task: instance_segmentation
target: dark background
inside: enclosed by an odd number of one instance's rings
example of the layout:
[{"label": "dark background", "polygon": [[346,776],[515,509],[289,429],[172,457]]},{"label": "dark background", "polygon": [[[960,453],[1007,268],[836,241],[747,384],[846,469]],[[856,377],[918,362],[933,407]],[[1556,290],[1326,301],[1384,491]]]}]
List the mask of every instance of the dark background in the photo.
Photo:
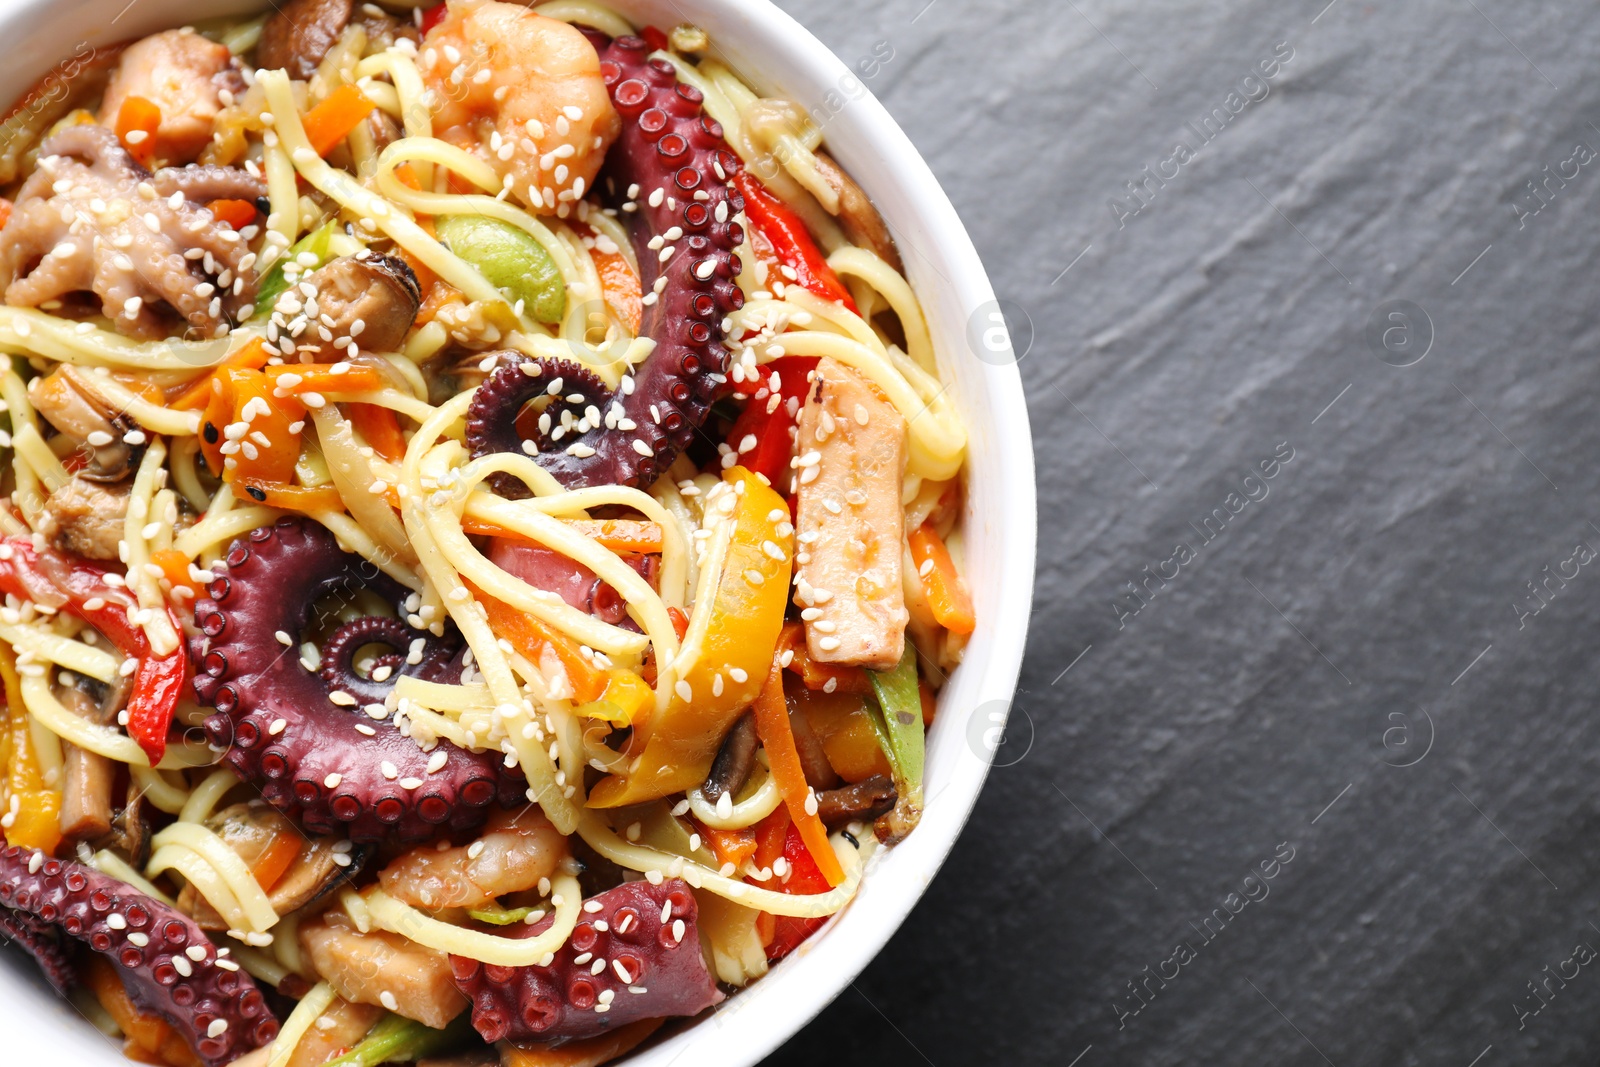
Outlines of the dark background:
[{"label": "dark background", "polygon": [[[1010,736],[966,831],[928,893],[882,956],[772,1064],[1452,1064],[1595,1063],[1600,1042],[1600,961],[1582,963],[1600,943],[1600,724],[1595,721],[1600,574],[1600,489],[1593,381],[1600,160],[1566,162],[1600,147],[1600,9],[1574,0],[1409,0],[1405,4],[1315,0],[783,0],[849,64],[888,41],[895,55],[868,83],[915,141],[955,202],[1012,316],[1039,466],[1039,574],[1032,631]],[[1283,42],[1294,55],[1207,145],[1190,130]],[[1136,214],[1126,183],[1169,158],[1178,139],[1199,150]],[[1184,939],[1195,957],[1136,1001],[1128,983],[1163,968]],[[1164,587],[1153,575],[1182,541],[1195,554]],[[1269,482],[1243,479],[1278,448],[1294,453]],[[1195,527],[1216,507],[1230,520],[1208,545]],[[1244,878],[1275,854],[1293,856],[1265,883]],[[1201,920],[1239,910],[1208,942]],[[1135,616],[1128,581],[1155,591]]]}]

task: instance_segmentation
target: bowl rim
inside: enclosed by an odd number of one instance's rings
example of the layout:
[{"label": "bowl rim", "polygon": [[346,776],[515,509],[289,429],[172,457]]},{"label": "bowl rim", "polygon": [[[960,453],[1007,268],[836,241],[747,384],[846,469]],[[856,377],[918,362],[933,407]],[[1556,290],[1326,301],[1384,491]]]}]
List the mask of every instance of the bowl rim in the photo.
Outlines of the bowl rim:
[{"label": "bowl rim", "polygon": [[[969,453],[969,473],[982,457],[996,482],[968,495],[967,542],[974,545],[979,524],[994,533],[982,559],[968,559],[968,578],[979,607],[979,624],[965,661],[944,689],[930,743],[930,785],[937,760],[939,788],[930,792],[922,823],[904,842],[874,855],[855,901],[766,976],[623,1060],[632,1067],[664,1067],[689,1055],[739,1067],[757,1062],[797,1032],[854,981],[902,924],[948,856],[981,791],[991,761],[976,738],[1003,724],[1020,670],[1032,600],[1036,545],[1036,502],[1032,445],[1022,381],[1014,361],[976,359],[969,339],[966,358],[952,362],[977,315],[998,305],[970,236],[928,165],[883,105],[840,58],[772,0],[610,0],[612,6],[642,24],[673,25],[691,16],[711,33],[714,45],[746,39],[786,75],[758,78],[766,89],[781,86],[804,106],[853,78],[861,92],[830,118],[826,136],[830,149],[875,199],[905,250],[910,229],[926,240],[906,256],[909,279],[921,298],[936,287],[955,297],[955,308],[927,307],[943,375],[961,394],[956,399],[976,443],[982,429],[984,446]],[[198,6],[220,15],[260,7],[260,0],[148,0],[139,7],[109,0],[0,0],[0,30],[18,61],[16,95],[71,49],[73,17],[84,9],[104,8],[135,15],[124,24],[118,17],[86,34],[97,44],[185,23]],[[38,982],[28,991],[17,966],[0,967],[0,988],[15,995],[0,997],[0,1030],[17,1036],[25,1053],[36,1039],[41,1055],[80,1050],[85,1063],[96,1062],[94,1032],[64,1036],[40,1018],[69,1019],[73,1011]],[[875,167],[887,173],[877,181],[863,175]],[[751,77],[750,64],[734,62],[741,75]],[[972,582],[981,563],[983,582]]]}]

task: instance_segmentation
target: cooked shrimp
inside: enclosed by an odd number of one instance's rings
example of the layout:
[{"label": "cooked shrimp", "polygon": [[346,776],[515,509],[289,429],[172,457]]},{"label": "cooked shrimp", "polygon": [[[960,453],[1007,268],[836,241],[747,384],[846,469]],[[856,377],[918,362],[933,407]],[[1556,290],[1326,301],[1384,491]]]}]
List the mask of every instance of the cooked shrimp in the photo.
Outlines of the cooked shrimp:
[{"label": "cooked shrimp", "polygon": [[550,877],[568,853],[566,841],[537,807],[529,807],[515,813],[499,812],[490,817],[482,837],[468,845],[442,849],[432,844],[420,846],[402,855],[378,874],[380,883],[388,894],[413,906],[430,909],[483,907],[499,896],[535,888],[542,879]]},{"label": "cooked shrimp", "polygon": [[172,163],[189,163],[211,139],[214,120],[222,106],[220,90],[243,91],[244,84],[227,48],[188,29],[162,31],[128,46],[107,88],[99,116],[101,124],[114,127],[122,104],[130,97],[141,97],[159,106],[161,118],[155,134],[154,156]]},{"label": "cooked shrimp", "polygon": [[601,76],[598,55],[588,39],[571,25],[537,14],[520,5],[489,0],[453,0],[445,17],[425,38],[420,61],[424,79],[433,96],[435,127],[442,139],[477,150],[511,184],[513,194],[538,212],[565,215],[590,187],[620,124]]}]

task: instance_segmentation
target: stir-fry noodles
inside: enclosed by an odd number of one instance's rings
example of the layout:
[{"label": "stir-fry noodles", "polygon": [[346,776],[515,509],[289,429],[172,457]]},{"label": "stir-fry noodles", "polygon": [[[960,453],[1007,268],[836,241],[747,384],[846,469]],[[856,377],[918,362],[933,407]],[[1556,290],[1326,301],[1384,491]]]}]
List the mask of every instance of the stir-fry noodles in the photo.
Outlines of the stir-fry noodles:
[{"label": "stir-fry noodles", "polygon": [[912,833],[921,813],[924,731],[976,620],[960,572],[965,436],[890,231],[799,105],[755,93],[697,27],[642,28],[587,0],[525,6],[469,0],[412,10],[333,0],[298,0],[260,15],[172,30],[69,57],[0,120],[0,393],[4,414],[0,523],[0,932],[136,1060],[175,1065],[372,1065],[461,1052],[465,1063],[598,1064],[629,1052],[669,1018],[697,1015],[765,972],[853,899],[870,849]]}]

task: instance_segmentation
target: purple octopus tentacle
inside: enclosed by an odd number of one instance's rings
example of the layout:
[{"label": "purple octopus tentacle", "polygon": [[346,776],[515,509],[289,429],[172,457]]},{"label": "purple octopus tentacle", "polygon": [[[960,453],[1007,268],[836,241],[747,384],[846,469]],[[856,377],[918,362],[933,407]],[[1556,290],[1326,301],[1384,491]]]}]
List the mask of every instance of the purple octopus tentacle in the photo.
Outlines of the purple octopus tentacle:
[{"label": "purple octopus tentacle", "polygon": [[[363,705],[383,702],[400,673],[410,673],[429,681],[442,681],[448,664],[456,650],[447,642],[434,640],[424,631],[417,631],[398,618],[368,616],[345,623],[328,638],[324,645],[319,676],[331,687],[351,694]],[[368,676],[364,677],[355,670],[354,658],[361,648],[374,644],[386,646],[396,651],[375,657]],[[381,680],[372,675],[384,666],[390,670]],[[412,648],[420,641],[424,643],[416,650],[415,663],[410,663]]]},{"label": "purple octopus tentacle", "polygon": [[406,631],[426,644],[420,665],[402,664],[386,685],[364,679],[358,691],[342,673],[336,685],[302,665],[296,650],[317,598],[335,591],[373,590],[399,606],[406,591],[361,557],[340,550],[330,532],[312,521],[287,518],[235,542],[227,555],[228,573],[210,584],[210,599],[196,603],[196,624],[208,639],[194,683],[197,696],[219,712],[206,721],[207,735],[215,746],[228,746],[227,760],[241,776],[258,784],[268,802],[296,817],[313,833],[342,833],[357,842],[390,841],[409,843],[479,826],[496,800],[507,807],[522,798],[526,782],[506,770],[499,753],[471,753],[442,740],[431,754],[400,732],[380,703],[400,671],[440,678],[450,647],[424,631]]},{"label": "purple octopus tentacle", "polygon": [[279,1027],[251,977],[217,951],[194,920],[128,885],[75,862],[52,859],[39,850],[10,846],[0,849],[0,905],[40,923],[55,927],[113,961],[135,1005],[168,1020],[208,1067],[218,1067],[274,1039]]},{"label": "purple octopus tentacle", "polygon": [[[624,126],[602,176],[634,216],[633,238],[647,298],[640,333],[657,342],[653,351],[600,411],[601,422],[541,448],[535,459],[566,487],[603,484],[649,485],[691,441],[726,380],[730,356],[724,344],[724,319],[744,303],[736,281],[743,230],[735,220],[744,203],[729,181],[742,164],[723,140],[721,126],[704,113],[700,91],[678,81],[672,64],[648,58],[649,46],[638,37],[621,37],[601,49],[601,72]],[[512,423],[521,405],[492,407],[486,401],[478,414],[496,420],[497,430],[473,443],[474,456],[520,448]]]},{"label": "purple octopus tentacle", "polygon": [[[472,1000],[472,1024],[486,1041],[509,1040],[512,1044],[553,1043],[594,1036],[642,1019],[694,1015],[724,999],[706,965],[697,928],[697,903],[686,881],[675,877],[655,886],[646,881],[626,882],[587,900],[579,923],[549,966],[503,967],[453,955],[450,959],[456,986]],[[533,926],[517,926],[513,936],[524,938],[540,934],[554,922],[551,916]]]},{"label": "purple octopus tentacle", "polygon": [[67,948],[55,935],[54,928],[28,913],[0,907],[0,940],[8,941],[27,952],[37,963],[49,982],[61,995],[66,996],[77,982],[77,970],[70,957]]},{"label": "purple octopus tentacle", "polygon": [[[546,451],[561,448],[561,441],[570,435],[575,440],[603,421],[615,398],[612,390],[591,370],[574,361],[531,357],[509,350],[498,355],[498,364],[473,395],[466,415],[465,440],[474,457],[503,452],[524,452],[523,440],[516,425],[518,415],[529,402],[547,395],[550,399],[540,415],[538,432],[531,438],[536,459]],[[520,498],[529,494],[525,484],[501,471],[490,479],[495,491],[504,496]]]}]

